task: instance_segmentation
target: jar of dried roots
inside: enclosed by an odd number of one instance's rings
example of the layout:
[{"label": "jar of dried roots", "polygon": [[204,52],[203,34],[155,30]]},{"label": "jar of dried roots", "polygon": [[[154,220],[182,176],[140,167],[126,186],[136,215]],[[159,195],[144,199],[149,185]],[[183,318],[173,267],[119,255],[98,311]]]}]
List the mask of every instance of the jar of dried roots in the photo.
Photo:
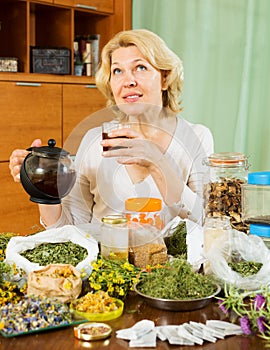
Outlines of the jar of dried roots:
[{"label": "jar of dried roots", "polygon": [[204,164],[208,167],[204,177],[203,189],[204,205],[204,218],[210,217],[225,216],[229,217],[232,228],[247,233],[248,231],[248,224],[243,223],[241,209],[242,185],[247,182],[248,170],[248,161],[244,154],[233,152],[223,152],[219,153],[214,153],[204,160]]}]

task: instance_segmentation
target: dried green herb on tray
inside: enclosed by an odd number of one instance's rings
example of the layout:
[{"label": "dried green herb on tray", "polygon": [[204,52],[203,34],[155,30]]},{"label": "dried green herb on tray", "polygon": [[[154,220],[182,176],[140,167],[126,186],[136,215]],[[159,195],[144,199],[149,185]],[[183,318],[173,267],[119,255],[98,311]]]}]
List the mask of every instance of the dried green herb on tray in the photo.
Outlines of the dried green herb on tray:
[{"label": "dried green herb on tray", "polygon": [[185,259],[175,259],[162,266],[159,266],[152,268],[151,272],[141,275],[140,284],[139,282],[138,288],[141,292],[149,296],[164,299],[178,300],[203,298],[212,295],[216,290],[216,285],[211,277],[203,275],[193,271],[192,267]]},{"label": "dried green herb on tray", "polygon": [[87,249],[79,245],[72,242],[63,242],[59,243],[43,243],[39,245],[32,249],[26,250],[20,254],[31,262],[36,263],[42,266],[45,266],[49,264],[70,264],[76,266],[80,262],[84,260],[87,256]]},{"label": "dried green herb on tray", "polygon": [[231,267],[232,270],[238,273],[243,277],[251,276],[252,275],[257,274],[263,265],[263,264],[259,262],[247,261],[239,261],[237,262],[230,262],[228,263],[229,267]]}]

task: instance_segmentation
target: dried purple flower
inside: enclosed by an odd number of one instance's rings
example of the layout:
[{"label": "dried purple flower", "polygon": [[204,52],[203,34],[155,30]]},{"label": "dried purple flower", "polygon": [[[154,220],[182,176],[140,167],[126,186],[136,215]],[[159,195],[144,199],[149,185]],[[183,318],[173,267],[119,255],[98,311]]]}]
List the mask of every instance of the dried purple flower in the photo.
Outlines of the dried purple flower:
[{"label": "dried purple flower", "polygon": [[265,318],[266,317],[262,316],[258,318],[257,319],[257,323],[258,329],[261,333],[265,333],[267,329],[266,328],[265,322]]},{"label": "dried purple flower", "polygon": [[218,302],[220,310],[226,314],[230,313],[229,312],[229,310],[223,305],[223,301],[219,299]]},{"label": "dried purple flower", "polygon": [[246,316],[244,316],[240,318],[240,323],[243,333],[247,335],[251,335],[252,334],[250,322],[249,318]]},{"label": "dried purple flower", "polygon": [[255,306],[256,310],[258,310],[262,308],[263,308],[263,305],[264,307],[266,301],[265,297],[261,294],[257,294],[255,298],[254,297],[254,302],[253,302]]}]

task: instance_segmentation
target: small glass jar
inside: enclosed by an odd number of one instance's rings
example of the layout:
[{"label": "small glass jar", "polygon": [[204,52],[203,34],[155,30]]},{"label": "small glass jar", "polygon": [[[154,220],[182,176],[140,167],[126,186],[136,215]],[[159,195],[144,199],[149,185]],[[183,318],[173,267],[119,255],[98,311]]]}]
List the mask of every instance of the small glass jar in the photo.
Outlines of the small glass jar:
[{"label": "small glass jar", "polygon": [[247,232],[248,230],[248,225],[244,224],[242,220],[241,205],[241,198],[242,194],[241,191],[242,185],[247,182],[248,168],[248,162],[246,157],[242,153],[228,152],[221,153],[215,153],[209,156],[203,163],[208,166],[208,171],[206,171],[203,182],[204,214],[204,218],[215,216],[226,216],[230,217],[232,227],[240,231]]},{"label": "small glass jar", "polygon": [[[225,234],[229,235],[232,229],[230,222],[230,217],[226,216],[220,216],[216,217],[206,217],[205,220],[203,228],[204,237],[203,250],[204,254],[207,255],[207,254],[212,247],[214,243],[215,240]],[[211,272],[210,264],[207,262],[205,263],[204,264],[204,273],[206,274],[210,274]]]},{"label": "small glass jar", "polygon": [[139,198],[130,198],[125,201],[125,210],[126,210],[125,214],[128,222],[136,222],[140,224],[148,224],[155,227],[160,230],[164,228],[165,222],[162,212],[162,200],[158,198],[137,197]]},{"label": "small glass jar", "polygon": [[250,234],[252,234],[258,236],[262,238],[266,246],[270,249],[270,225],[264,224],[250,224]]},{"label": "small glass jar", "polygon": [[242,212],[243,220],[248,223],[255,223],[270,224],[270,171],[264,171],[260,172],[253,172],[248,174],[248,179],[247,184],[242,185]]},{"label": "small glass jar", "polygon": [[127,217],[120,215],[110,215],[102,218],[101,237],[100,241],[100,245],[101,255],[105,258],[109,257],[113,259],[119,260],[128,259],[129,251],[129,230],[127,224]]}]

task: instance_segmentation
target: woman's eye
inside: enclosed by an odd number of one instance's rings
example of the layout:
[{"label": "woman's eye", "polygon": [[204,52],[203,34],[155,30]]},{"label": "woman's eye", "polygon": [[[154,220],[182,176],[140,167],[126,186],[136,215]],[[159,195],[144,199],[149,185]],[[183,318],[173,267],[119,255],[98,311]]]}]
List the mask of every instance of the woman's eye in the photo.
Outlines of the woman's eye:
[{"label": "woman's eye", "polygon": [[148,69],[143,65],[138,65],[137,67],[137,71],[143,71]]},{"label": "woman's eye", "polygon": [[113,74],[116,75],[121,73],[121,70],[119,68],[115,68],[114,70],[113,68]]}]

